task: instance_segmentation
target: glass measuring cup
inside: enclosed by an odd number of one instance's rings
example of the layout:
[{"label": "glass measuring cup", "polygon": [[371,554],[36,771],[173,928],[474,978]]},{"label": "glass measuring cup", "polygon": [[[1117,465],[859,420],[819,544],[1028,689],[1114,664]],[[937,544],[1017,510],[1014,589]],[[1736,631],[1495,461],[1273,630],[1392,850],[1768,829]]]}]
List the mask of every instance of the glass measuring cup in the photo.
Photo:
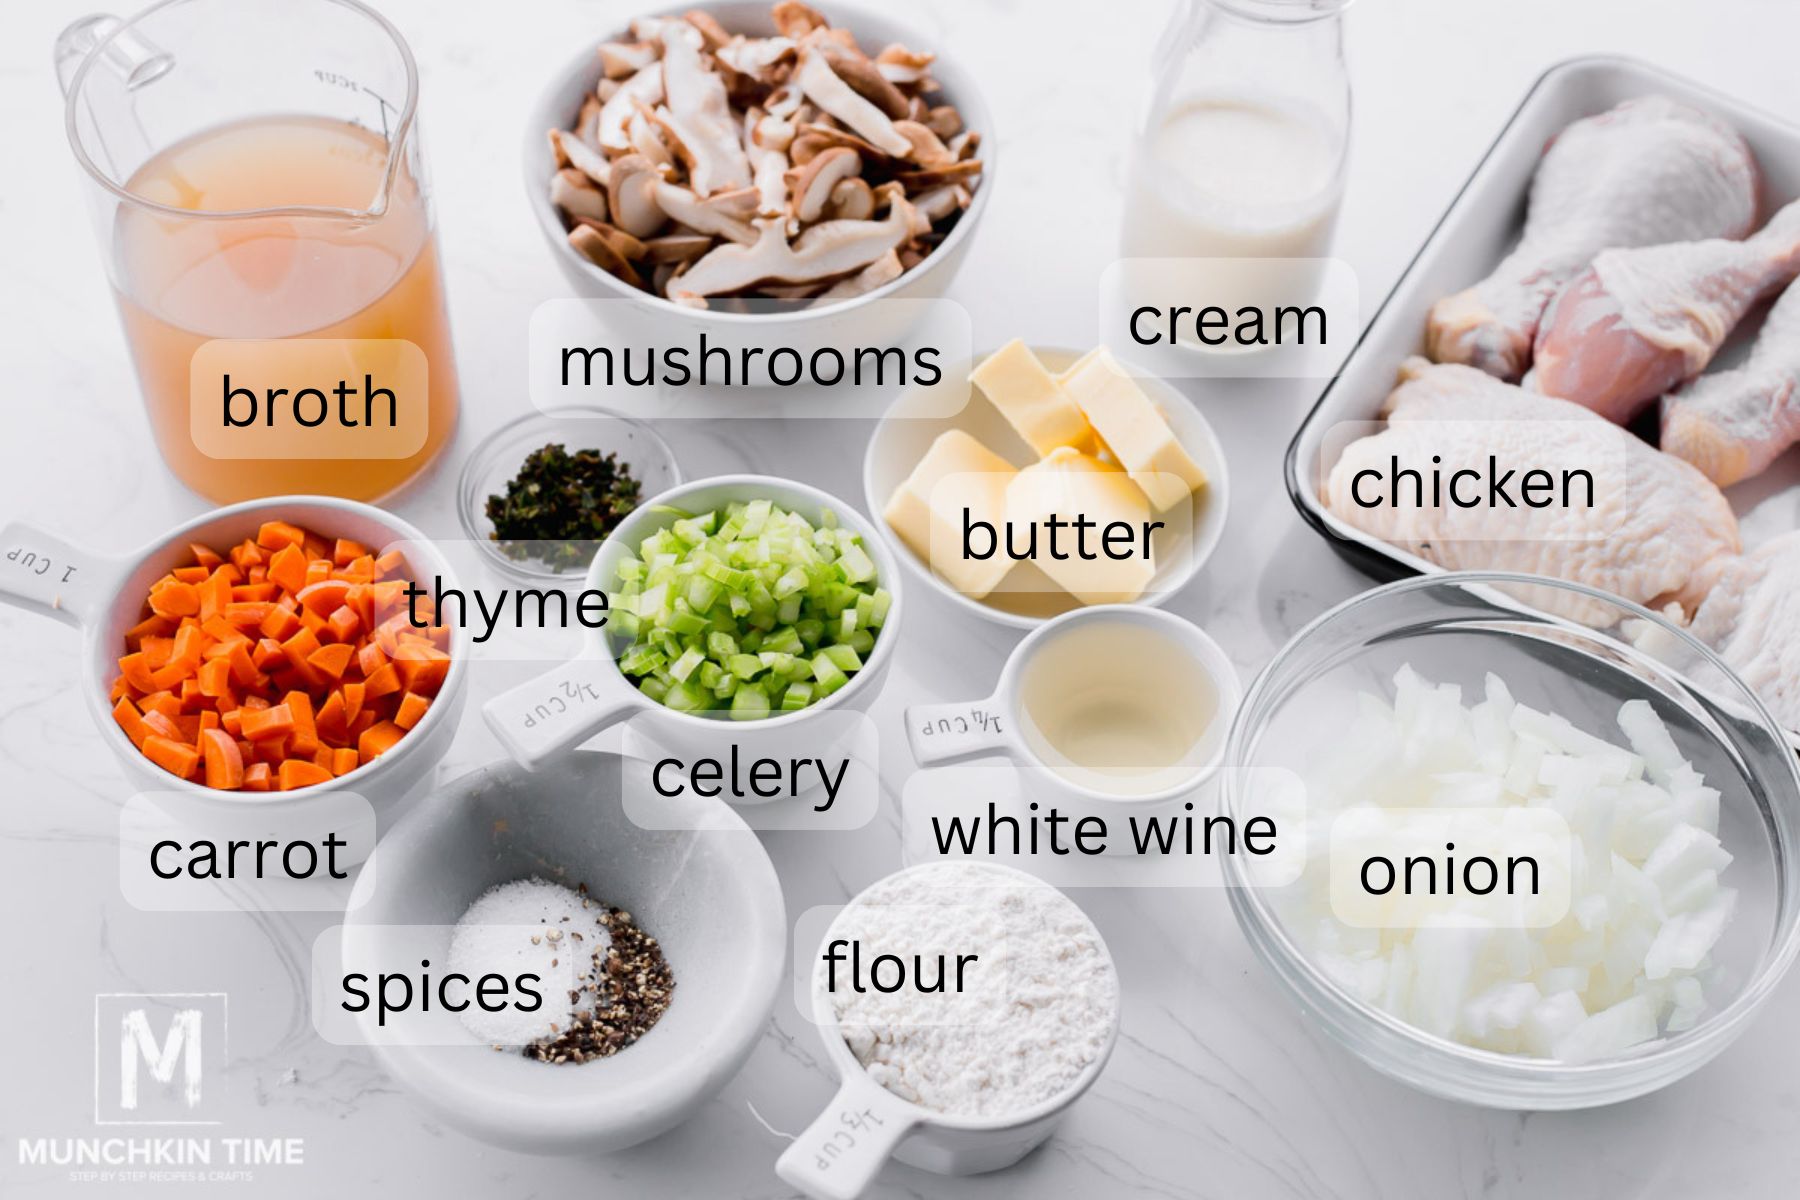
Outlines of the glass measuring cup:
[{"label": "glass measuring cup", "polygon": [[[70,146],[85,174],[87,195],[157,445],[168,467],[190,488],[219,503],[283,493],[324,493],[365,500],[389,494],[425,468],[453,433],[459,397],[417,115],[417,71],[409,49],[392,25],[356,0],[162,0],[129,20],[95,14],[72,23],[58,39],[55,54]],[[338,378],[359,382],[393,361],[397,338],[417,345],[427,367],[426,401],[402,436],[367,442],[353,454],[322,456],[296,434],[255,443],[256,457],[211,457],[196,442],[190,416],[190,368],[196,352],[215,339],[230,339],[233,364],[266,362],[271,371],[258,385],[281,386],[279,358],[258,359],[254,340],[344,339],[312,349]]]}]

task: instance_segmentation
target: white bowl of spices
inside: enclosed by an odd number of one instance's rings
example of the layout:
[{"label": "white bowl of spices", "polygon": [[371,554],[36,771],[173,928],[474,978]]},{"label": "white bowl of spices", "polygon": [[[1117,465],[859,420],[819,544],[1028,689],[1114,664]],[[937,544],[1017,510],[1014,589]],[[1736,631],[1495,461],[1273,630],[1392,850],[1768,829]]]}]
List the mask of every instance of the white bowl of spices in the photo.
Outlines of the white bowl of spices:
[{"label": "white bowl of spices", "polygon": [[[391,1021],[385,1036],[366,1010],[359,1025],[383,1067],[426,1107],[469,1135],[514,1150],[541,1153],[605,1152],[637,1144],[678,1125],[731,1080],[764,1032],[784,974],[787,928],[780,882],[756,835],[723,804],[679,798],[665,802],[673,829],[643,830],[625,815],[620,799],[627,772],[646,768],[616,755],[579,751],[533,773],[505,762],[463,775],[393,829],[376,850],[377,870],[360,875],[345,921],[343,955],[346,970],[418,972],[421,954],[434,965],[434,980],[453,970],[471,981],[455,996]],[[477,1006],[486,972],[514,983],[526,968],[541,975],[542,1010]],[[523,937],[518,927],[541,923],[543,933]],[[545,970],[560,961],[568,976]]]},{"label": "white bowl of spices", "polygon": [[949,1175],[978,1174],[1010,1167],[1043,1142],[1104,1069],[1120,1028],[1118,973],[1098,929],[1066,895],[1024,872],[991,863],[962,860],[926,863],[890,875],[859,894],[834,918],[812,967],[812,1014],[841,1085],[827,1107],[780,1158],[776,1170],[784,1181],[821,1200],[847,1200],[863,1192],[890,1156],[915,1167]]}]

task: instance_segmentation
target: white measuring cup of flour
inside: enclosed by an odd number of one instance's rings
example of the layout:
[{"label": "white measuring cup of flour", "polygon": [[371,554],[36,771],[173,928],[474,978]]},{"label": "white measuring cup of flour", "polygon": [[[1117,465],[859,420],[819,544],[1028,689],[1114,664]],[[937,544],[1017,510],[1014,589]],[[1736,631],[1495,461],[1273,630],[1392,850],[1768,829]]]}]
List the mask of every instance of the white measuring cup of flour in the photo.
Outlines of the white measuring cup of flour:
[{"label": "white measuring cup of flour", "polygon": [[[1028,795],[1055,805],[1072,818],[1116,815],[1123,806],[1140,815],[1170,810],[1193,798],[1222,764],[1229,727],[1242,695],[1235,668],[1221,647],[1193,622],[1164,610],[1135,605],[1106,605],[1079,609],[1051,620],[1023,639],[1008,658],[992,695],[972,701],[908,706],[905,715],[908,742],[915,761],[925,767],[983,757],[1007,757],[1021,771]],[[1166,644],[1170,655],[1185,655],[1211,686],[1214,710],[1177,762],[1157,771],[1150,787],[1108,791],[1089,782],[1097,773],[1055,761],[1055,752],[1034,728],[1023,693],[1031,670],[1060,639],[1109,627],[1147,632]],[[1093,687],[1092,674],[1073,674],[1067,681],[1071,689]]]},{"label": "white measuring cup of flour", "polygon": [[[840,1084],[830,1103],[776,1161],[779,1178],[817,1200],[852,1200],[866,1189],[889,1158],[938,1174],[958,1176],[988,1173],[1014,1165],[1047,1139],[1076,1102],[1094,1084],[1111,1056],[1119,1030],[1119,1010],[1115,1007],[1103,1049],[1059,1094],[1015,1113],[983,1118],[957,1116],[925,1108],[887,1090],[868,1075],[843,1036],[828,993],[814,984],[811,989],[813,1018]],[[983,868],[1010,876],[1033,887],[1051,886],[1031,874],[996,863],[984,863]],[[1110,962],[1110,953],[1096,928],[1092,933]]]}]

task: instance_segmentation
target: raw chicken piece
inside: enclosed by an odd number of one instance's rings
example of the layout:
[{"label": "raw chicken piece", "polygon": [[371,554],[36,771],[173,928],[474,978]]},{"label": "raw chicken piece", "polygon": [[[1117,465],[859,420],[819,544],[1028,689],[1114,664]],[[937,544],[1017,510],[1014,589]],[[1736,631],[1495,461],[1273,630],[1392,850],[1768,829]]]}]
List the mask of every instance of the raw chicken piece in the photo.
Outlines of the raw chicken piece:
[{"label": "raw chicken piece", "polygon": [[1800,530],[1777,537],[1745,555],[1728,560],[1695,617],[1689,631],[1713,647],[1745,683],[1757,693],[1785,729],[1800,729]]},{"label": "raw chicken piece", "polygon": [[1761,231],[1743,242],[1718,239],[1603,252],[1556,300],[1539,330],[1533,386],[1541,392],[1580,403],[1617,422],[1628,421],[1642,406],[1686,380],[1699,375],[1736,324],[1756,302],[1790,283],[1800,271],[1800,201],[1781,209]]},{"label": "raw chicken piece", "polygon": [[1428,319],[1427,348],[1433,360],[1467,364],[1509,381],[1518,379],[1527,369],[1542,313],[1557,293],[1603,249],[1720,237],[1741,237],[1752,228],[1756,211],[1759,173],[1749,147],[1733,129],[1708,114],[1665,97],[1651,96],[1622,103],[1607,112],[1572,123],[1549,144],[1533,178],[1524,232],[1518,245],[1485,281],[1436,303]]},{"label": "raw chicken piece", "polygon": [[1705,375],[1663,399],[1660,444],[1662,449],[1693,464],[1722,488],[1761,472],[1800,437],[1800,286],[1790,286],[1769,313],[1748,361],[1739,368]]},{"label": "raw chicken piece", "polygon": [[[1722,494],[1698,471],[1575,405],[1504,383],[1474,369],[1411,358],[1401,369],[1401,382],[1386,402],[1387,429],[1348,445],[1331,471],[1322,498],[1337,518],[1391,544],[1449,569],[1497,569],[1549,576],[1592,586],[1655,609],[1672,602],[1693,613],[1718,570],[1740,549],[1736,519]],[[1389,473],[1392,459],[1426,476],[1469,468],[1486,475],[1491,454],[1501,470],[1523,471],[1569,460],[1572,442],[1582,457],[1613,459],[1626,479],[1595,464],[1595,508],[1461,508],[1363,507],[1352,500],[1349,489],[1359,470]],[[1520,599],[1590,624],[1607,624],[1612,613],[1605,606],[1541,589]]]}]

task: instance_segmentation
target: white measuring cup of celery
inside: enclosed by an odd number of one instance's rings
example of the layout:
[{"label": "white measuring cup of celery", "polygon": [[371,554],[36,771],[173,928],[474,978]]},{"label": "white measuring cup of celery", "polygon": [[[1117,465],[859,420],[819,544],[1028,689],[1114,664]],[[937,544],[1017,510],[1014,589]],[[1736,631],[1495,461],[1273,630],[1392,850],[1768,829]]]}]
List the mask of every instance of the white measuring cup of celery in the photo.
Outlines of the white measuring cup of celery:
[{"label": "white measuring cup of celery", "polygon": [[[1019,1111],[991,1117],[968,1117],[939,1112],[908,1101],[873,1081],[846,1042],[829,995],[815,980],[811,990],[811,1013],[840,1086],[828,1105],[776,1161],[779,1178],[818,1200],[851,1200],[862,1193],[890,1158],[937,1174],[961,1176],[988,1173],[1012,1166],[1045,1141],[1104,1069],[1116,1042],[1121,1018],[1116,1007],[1103,1049],[1056,1095]],[[1031,874],[990,861],[982,868],[1036,888],[1050,886]],[[1089,927],[1110,962],[1103,938]]]},{"label": "white measuring cup of celery", "polygon": [[1106,815],[1121,805],[1150,809],[1191,798],[1222,763],[1227,732],[1241,695],[1234,666],[1221,647],[1191,621],[1163,610],[1134,605],[1108,605],[1079,609],[1046,623],[1024,639],[1008,658],[993,695],[972,701],[908,706],[905,716],[909,746],[918,765],[929,766],[988,756],[1008,757],[1025,776],[1029,794],[1057,803],[1073,817],[1092,812]]}]

